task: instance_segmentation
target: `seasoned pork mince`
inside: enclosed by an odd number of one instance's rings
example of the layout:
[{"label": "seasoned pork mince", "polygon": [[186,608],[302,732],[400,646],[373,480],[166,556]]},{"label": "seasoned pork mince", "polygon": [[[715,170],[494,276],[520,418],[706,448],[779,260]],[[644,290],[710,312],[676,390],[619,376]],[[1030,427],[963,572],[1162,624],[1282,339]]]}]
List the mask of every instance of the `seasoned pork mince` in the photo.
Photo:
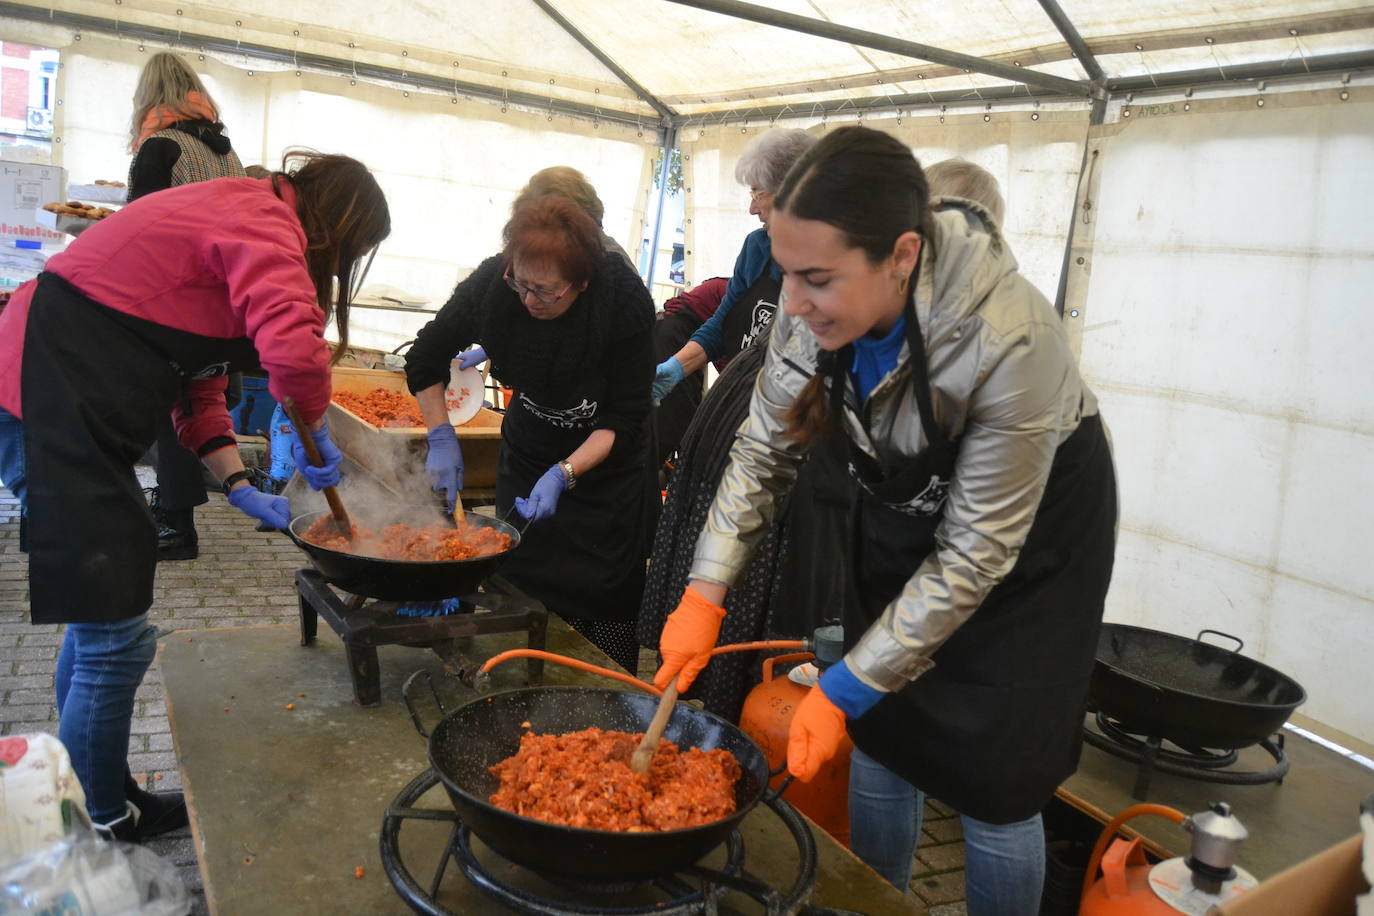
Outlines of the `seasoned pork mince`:
[{"label": "seasoned pork mince", "polygon": [[512,541],[510,536],[484,525],[465,525],[455,528],[439,523],[423,527],[400,524],[388,526],[377,533],[354,523],[349,537],[340,536],[333,516],[325,515],[318,519],[301,535],[302,539],[328,549],[355,555],[381,559],[411,561],[455,561],[494,555],[510,549]]},{"label": "seasoned pork mince", "polygon": [[372,425],[379,427],[421,427],[425,425],[417,401],[407,394],[378,387],[364,394],[336,390],[332,395],[332,400]]},{"label": "seasoned pork mince", "polygon": [[643,735],[592,728],[561,735],[523,734],[519,752],[490,768],[501,782],[490,803],[529,818],[577,828],[636,832],[669,830],[697,826],[719,820],[735,812],[735,786],[741,776],[739,764],[729,751],[692,748],[684,752],[671,742],[662,741],[646,775],[632,772],[629,762]]}]

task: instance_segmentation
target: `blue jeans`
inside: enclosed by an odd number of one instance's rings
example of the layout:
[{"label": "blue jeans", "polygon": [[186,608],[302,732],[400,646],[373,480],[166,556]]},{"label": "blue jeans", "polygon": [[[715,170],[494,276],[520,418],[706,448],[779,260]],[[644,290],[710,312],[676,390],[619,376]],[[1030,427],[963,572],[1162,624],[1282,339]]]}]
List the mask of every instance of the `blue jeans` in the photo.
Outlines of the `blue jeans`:
[{"label": "blue jeans", "polygon": [[[1045,865],[1044,833],[1040,814],[1026,820],[1009,824],[991,824],[961,815],[966,853],[966,905],[969,916],[1037,916],[1043,888]],[[852,852],[889,882],[905,892],[910,882],[912,866],[922,825],[924,793],[856,748],[852,753],[849,804]]]},{"label": "blue jeans", "polygon": [[[59,737],[71,757],[73,768],[87,796],[87,808],[94,822],[108,823],[126,812],[124,781],[130,728],[137,689],[155,654],[155,628],[148,624],[146,613],[112,623],[68,623],[56,670],[56,697],[60,720]],[[20,498],[21,510],[26,512],[27,481],[22,422],[0,407],[0,481]]]}]

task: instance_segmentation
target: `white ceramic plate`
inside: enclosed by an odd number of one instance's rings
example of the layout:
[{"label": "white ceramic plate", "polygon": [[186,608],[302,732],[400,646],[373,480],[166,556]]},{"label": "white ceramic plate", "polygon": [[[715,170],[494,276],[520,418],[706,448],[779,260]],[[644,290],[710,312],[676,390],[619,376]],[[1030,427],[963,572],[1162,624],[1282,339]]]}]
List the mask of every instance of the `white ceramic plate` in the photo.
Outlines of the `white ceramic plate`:
[{"label": "white ceramic plate", "polygon": [[445,392],[446,405],[450,422],[455,428],[465,424],[476,416],[483,403],[484,389],[483,377],[475,367],[460,370],[458,360],[452,360],[450,382]]}]

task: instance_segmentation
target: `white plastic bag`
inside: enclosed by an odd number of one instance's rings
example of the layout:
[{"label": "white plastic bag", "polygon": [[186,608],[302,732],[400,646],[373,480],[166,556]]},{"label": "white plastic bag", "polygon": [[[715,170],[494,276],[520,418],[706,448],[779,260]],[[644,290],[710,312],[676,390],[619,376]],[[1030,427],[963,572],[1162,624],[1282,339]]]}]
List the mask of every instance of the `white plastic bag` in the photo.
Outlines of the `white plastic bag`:
[{"label": "white plastic bag", "polygon": [[0,868],[0,916],[181,916],[190,910],[190,896],[173,865],[150,851],[131,844],[106,841],[90,830],[80,829],[67,838]]}]

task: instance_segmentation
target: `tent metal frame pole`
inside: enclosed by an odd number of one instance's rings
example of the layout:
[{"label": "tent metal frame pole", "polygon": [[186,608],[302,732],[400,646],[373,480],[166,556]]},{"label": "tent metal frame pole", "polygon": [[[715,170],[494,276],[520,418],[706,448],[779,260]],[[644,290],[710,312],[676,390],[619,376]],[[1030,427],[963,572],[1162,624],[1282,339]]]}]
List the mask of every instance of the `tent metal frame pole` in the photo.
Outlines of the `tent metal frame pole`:
[{"label": "tent metal frame pole", "polygon": [[1092,82],[1100,86],[1105,79],[1105,73],[1074,24],[1056,0],[1039,0],[1041,6],[1056,27]]},{"label": "tent metal frame pole", "polygon": [[307,69],[372,81],[396,83],[418,88],[434,90],[447,95],[461,95],[517,105],[538,111],[553,111],[591,121],[611,121],[622,125],[644,126],[645,115],[542,96],[516,90],[498,90],[475,83],[408,72],[395,68],[363,63],[264,45],[222,39],[182,31],[36,7],[0,0],[0,16],[21,20],[162,43],[170,46],[256,57],[265,61],[292,64],[299,69]]},{"label": "tent metal frame pole", "polygon": [[1201,88],[1206,86],[1275,78],[1313,76],[1334,72],[1374,68],[1374,50],[1357,51],[1317,56],[1193,70],[1168,72],[1107,80],[1107,88],[1114,97],[1129,92],[1191,87]]},{"label": "tent metal frame pole", "polygon": [[1054,302],[1055,311],[1062,317],[1065,311],[1068,279],[1076,229],[1078,222],[1077,216],[1082,203],[1082,195],[1090,193],[1090,189],[1084,181],[1084,177],[1089,167],[1091,139],[1091,129],[1104,123],[1108,100],[1105,96],[1094,100],[1089,119],[1088,130],[1085,134],[1084,149],[1081,161],[1071,215],[1067,230],[1063,257]]},{"label": "tent metal frame pole", "polygon": [[664,132],[663,146],[661,147],[663,159],[659,173],[657,200],[647,268],[647,275],[644,279],[646,286],[652,293],[658,255],[671,166],[672,153],[678,142],[678,131],[676,127],[667,127]]},{"label": "tent metal frame pole", "polygon": [[655,109],[664,123],[670,122],[676,113],[639,83],[635,79],[546,0],[531,0],[544,12],[638,96],[641,100]]},{"label": "tent metal frame pole", "polygon": [[802,33],[1002,78],[1018,84],[1032,85],[1075,97],[1088,97],[1091,88],[1085,83],[906,40],[736,0],[667,0],[673,3]]}]

